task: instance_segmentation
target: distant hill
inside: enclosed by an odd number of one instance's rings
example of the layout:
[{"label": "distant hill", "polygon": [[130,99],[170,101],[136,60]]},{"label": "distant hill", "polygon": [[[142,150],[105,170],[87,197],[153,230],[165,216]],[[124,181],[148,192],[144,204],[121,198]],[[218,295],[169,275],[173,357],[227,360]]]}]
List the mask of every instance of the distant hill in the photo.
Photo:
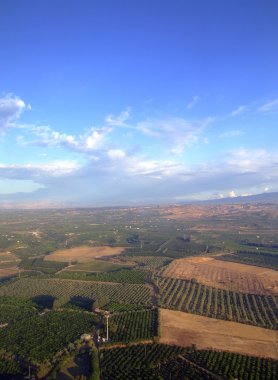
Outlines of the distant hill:
[{"label": "distant hill", "polygon": [[278,192],[272,192],[270,193],[264,193],[255,195],[245,196],[241,196],[230,198],[232,197],[226,198],[209,200],[201,202],[201,203],[210,204],[233,204],[254,203],[272,203],[278,204]]}]

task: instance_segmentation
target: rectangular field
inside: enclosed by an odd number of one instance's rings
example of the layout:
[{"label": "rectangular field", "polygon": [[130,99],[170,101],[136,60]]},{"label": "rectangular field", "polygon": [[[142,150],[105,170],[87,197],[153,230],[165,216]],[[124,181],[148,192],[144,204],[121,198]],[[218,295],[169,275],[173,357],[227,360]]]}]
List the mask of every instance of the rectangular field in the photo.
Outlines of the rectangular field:
[{"label": "rectangular field", "polygon": [[64,269],[66,270],[63,271],[75,271],[94,272],[116,271],[115,270],[130,268],[132,266],[124,263],[122,264],[117,264],[109,261],[93,260],[93,261],[85,263],[81,263],[76,265],[72,265]]},{"label": "rectangular field", "polygon": [[64,262],[75,261],[79,263],[84,263],[92,261],[92,259],[97,258],[117,255],[121,254],[125,248],[121,247],[100,246],[98,247],[82,246],[77,247],[55,251],[45,257],[45,260],[58,261]]},{"label": "rectangular field", "polygon": [[277,329],[278,323],[278,317],[277,312],[278,306],[278,297],[261,295],[231,291],[216,288],[201,284],[193,280],[185,280],[163,277],[165,278],[157,278],[157,284],[159,288],[159,304],[163,307],[206,316],[214,318],[228,320],[273,329]]},{"label": "rectangular field", "polygon": [[178,259],[172,262],[163,273],[163,275],[169,277],[189,280],[193,278],[200,283],[210,286],[228,290],[266,295],[274,294],[278,294],[278,272],[274,270],[260,267],[236,263],[218,260],[212,257],[199,257],[195,258]]},{"label": "rectangular field", "polygon": [[221,321],[216,319],[184,313],[183,312],[160,309],[160,330],[161,336],[160,343],[173,344],[187,347],[194,344],[199,348],[211,348],[220,350],[231,351],[251,355],[268,357],[278,359],[277,344],[278,332],[252,326],[245,325],[238,323],[226,321]]}]

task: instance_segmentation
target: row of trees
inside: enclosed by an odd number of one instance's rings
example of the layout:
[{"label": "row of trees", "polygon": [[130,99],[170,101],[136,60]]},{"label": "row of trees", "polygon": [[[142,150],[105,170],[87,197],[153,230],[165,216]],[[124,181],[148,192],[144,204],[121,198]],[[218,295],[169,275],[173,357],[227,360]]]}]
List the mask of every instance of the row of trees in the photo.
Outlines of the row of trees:
[{"label": "row of trees", "polygon": [[92,282],[82,282],[71,280],[61,280],[53,278],[48,279],[32,278],[23,278],[0,287],[0,296],[5,295],[17,297],[31,298],[46,295],[59,299],[61,297],[85,297],[93,300],[97,300],[105,296],[111,302],[115,302],[125,304],[152,305],[151,292],[149,287],[142,284],[115,284]]},{"label": "row of trees", "polygon": [[193,280],[190,281],[171,278],[165,278],[159,277],[157,280],[160,291],[160,305],[164,307],[202,315],[220,319],[231,320],[239,322],[272,329],[277,329],[278,325],[278,318],[277,314],[278,298],[274,296],[267,296],[243,293],[210,287],[199,283]]},{"label": "row of trees", "polygon": [[180,379],[208,380],[220,377],[227,379],[237,378],[244,380],[269,380],[276,379],[278,374],[277,361],[271,359],[254,357],[228,352],[223,352],[211,350],[197,350],[193,347],[187,348],[157,344],[148,344],[146,345],[140,345],[101,350],[101,365],[104,380],[125,379]]}]

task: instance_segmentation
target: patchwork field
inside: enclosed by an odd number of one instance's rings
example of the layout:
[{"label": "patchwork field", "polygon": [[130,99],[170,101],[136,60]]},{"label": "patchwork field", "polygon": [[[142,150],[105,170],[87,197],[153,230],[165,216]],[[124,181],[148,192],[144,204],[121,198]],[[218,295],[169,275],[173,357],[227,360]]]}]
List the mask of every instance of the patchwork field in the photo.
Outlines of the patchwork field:
[{"label": "patchwork field", "polygon": [[45,260],[65,262],[68,261],[76,261],[79,263],[84,263],[92,261],[92,259],[121,254],[125,249],[122,247],[116,247],[102,246],[96,247],[82,246],[77,247],[55,251],[45,257]]},{"label": "patchwork field", "polygon": [[252,326],[245,325],[238,323],[225,321],[194,315],[172,310],[160,309],[160,332],[161,336],[160,343],[173,344],[187,347],[194,344],[199,348],[210,348],[241,353],[251,355],[267,357],[278,359],[277,344],[278,332]]},{"label": "patchwork field", "polygon": [[228,290],[266,295],[274,294],[278,294],[278,272],[274,270],[248,265],[217,260],[211,257],[192,257],[194,258],[179,259],[174,261],[167,267],[163,273],[163,276],[189,280],[194,278],[198,282],[206,285]]}]

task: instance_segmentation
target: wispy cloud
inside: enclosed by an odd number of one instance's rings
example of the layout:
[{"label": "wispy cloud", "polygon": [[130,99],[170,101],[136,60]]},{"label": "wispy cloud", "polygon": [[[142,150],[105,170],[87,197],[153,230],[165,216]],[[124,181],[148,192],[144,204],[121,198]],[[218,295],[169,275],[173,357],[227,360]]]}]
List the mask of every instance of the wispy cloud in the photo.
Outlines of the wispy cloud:
[{"label": "wispy cloud", "polygon": [[202,120],[195,122],[190,122],[185,119],[181,118],[157,119],[151,119],[140,122],[136,125],[136,129],[143,133],[145,135],[154,139],[162,141],[163,144],[167,146],[170,151],[174,154],[182,154],[185,148],[186,147],[190,147],[195,144],[199,141],[200,136],[207,126],[213,122],[214,120],[211,116]]},{"label": "wispy cloud", "polygon": [[245,134],[245,132],[241,130],[231,130],[227,131],[219,135],[220,138],[230,138],[237,137],[241,136]]},{"label": "wispy cloud", "polygon": [[246,111],[247,107],[243,105],[242,105],[238,107],[228,114],[228,117],[235,117],[242,114]]},{"label": "wispy cloud", "polygon": [[190,102],[187,105],[187,109],[189,110],[196,106],[199,101],[200,101],[200,97],[198,95],[194,95]]},{"label": "wispy cloud", "polygon": [[258,111],[265,113],[278,112],[278,98],[276,98],[264,104],[258,108]]},{"label": "wispy cloud", "polygon": [[26,133],[25,135],[21,135],[17,137],[18,142],[22,145],[35,145],[45,147],[55,147],[66,148],[74,151],[81,152],[90,152],[101,148],[106,136],[113,130],[109,127],[92,127],[83,134],[76,136],[69,134],[63,133],[53,130],[48,126],[38,126],[24,125],[26,126],[21,126],[22,132],[25,131]]},{"label": "wispy cloud", "polygon": [[105,119],[105,121],[107,125],[116,126],[125,126],[125,123],[129,117],[131,112],[131,108],[129,106],[127,109],[123,111],[118,115],[116,116],[112,114],[107,115]]}]

